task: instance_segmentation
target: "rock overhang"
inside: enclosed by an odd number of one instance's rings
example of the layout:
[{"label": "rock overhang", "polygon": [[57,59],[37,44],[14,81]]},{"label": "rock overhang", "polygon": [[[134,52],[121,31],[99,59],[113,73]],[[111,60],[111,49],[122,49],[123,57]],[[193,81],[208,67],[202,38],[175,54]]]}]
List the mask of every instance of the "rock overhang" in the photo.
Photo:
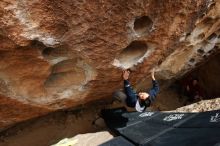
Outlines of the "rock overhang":
[{"label": "rock overhang", "polygon": [[219,7],[220,5],[218,1],[206,1],[200,0],[196,1],[188,0],[180,1],[160,2],[152,0],[148,1],[79,1],[41,1],[29,1],[25,0],[21,1],[13,1],[3,0],[0,4],[1,23],[0,32],[0,50],[1,54],[0,69],[0,90],[1,94],[11,99],[32,105],[46,107],[51,110],[63,109],[99,99],[110,97],[112,92],[116,89],[121,87],[121,81],[120,74],[122,69],[132,68],[136,76],[130,79],[137,85],[141,79],[148,77],[151,69],[160,62],[161,63],[157,73],[158,77],[167,79],[180,76],[196,67],[198,62],[205,61],[208,56],[219,49]]}]

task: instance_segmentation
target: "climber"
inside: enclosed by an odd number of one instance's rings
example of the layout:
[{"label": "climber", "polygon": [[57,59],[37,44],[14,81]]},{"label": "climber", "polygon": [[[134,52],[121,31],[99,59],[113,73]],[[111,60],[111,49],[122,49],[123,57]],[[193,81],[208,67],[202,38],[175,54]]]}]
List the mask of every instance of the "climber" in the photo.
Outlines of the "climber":
[{"label": "climber", "polygon": [[123,71],[122,78],[123,76],[124,84],[124,92],[120,91],[115,92],[113,95],[113,97],[125,103],[128,107],[132,107],[136,109],[136,111],[141,112],[143,112],[146,108],[150,106],[151,104],[155,99],[155,98],[159,91],[159,85],[157,81],[155,80],[154,73],[154,68],[151,73],[153,87],[151,88],[149,92],[142,92],[136,93],[132,88],[128,80],[129,79],[130,71],[128,70]]}]

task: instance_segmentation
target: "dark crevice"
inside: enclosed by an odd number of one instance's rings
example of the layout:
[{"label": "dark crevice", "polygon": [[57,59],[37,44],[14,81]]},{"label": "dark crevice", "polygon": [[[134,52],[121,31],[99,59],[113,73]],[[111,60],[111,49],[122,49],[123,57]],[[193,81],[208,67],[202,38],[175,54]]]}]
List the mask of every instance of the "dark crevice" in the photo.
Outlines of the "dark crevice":
[{"label": "dark crevice", "polygon": [[203,54],[205,53],[203,49],[201,48],[197,50],[198,53]]},{"label": "dark crevice", "polygon": [[195,61],[194,57],[193,59],[192,57],[189,61],[189,62],[194,63]]},{"label": "dark crevice", "polygon": [[[204,62],[197,67],[193,70],[192,71],[187,73],[187,74],[177,81],[179,84],[175,86],[179,88],[180,88],[181,94],[183,94],[184,89],[185,91],[186,84],[193,83],[189,81],[191,81],[195,79],[197,79],[200,87],[203,93],[201,94],[205,97],[202,97],[202,99],[211,99],[216,98],[220,96],[220,92],[219,88],[220,84],[220,76],[219,78],[220,70],[220,53],[214,55],[212,55],[211,58],[209,57],[206,62]],[[205,55],[203,56],[207,58],[207,56]]]},{"label": "dark crevice", "polygon": [[50,56],[52,52],[54,49],[55,48],[49,47],[45,48],[42,52],[42,55],[45,56]]},{"label": "dark crevice", "polygon": [[141,17],[136,19],[134,23],[134,29],[136,33],[140,35],[145,34],[147,34],[151,29],[153,25],[153,21],[147,16],[143,16]]},{"label": "dark crevice", "polygon": [[214,38],[217,38],[217,35],[214,33],[212,34],[206,39],[211,40]]}]

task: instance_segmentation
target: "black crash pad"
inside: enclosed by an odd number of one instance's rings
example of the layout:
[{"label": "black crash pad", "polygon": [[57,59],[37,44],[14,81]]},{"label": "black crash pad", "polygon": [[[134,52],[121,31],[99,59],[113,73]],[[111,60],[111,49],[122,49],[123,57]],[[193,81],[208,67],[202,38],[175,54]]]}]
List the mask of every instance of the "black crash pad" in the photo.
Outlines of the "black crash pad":
[{"label": "black crash pad", "polygon": [[190,119],[178,126],[176,127],[187,128],[220,128],[220,110],[215,110],[217,111],[211,111],[198,114],[193,118]]},{"label": "black crash pad", "polygon": [[127,140],[120,136],[114,138],[113,139],[106,142],[98,146],[135,146]]},{"label": "black crash pad", "polygon": [[[125,108],[119,108],[115,109],[108,109],[102,111],[102,115],[108,127],[114,131],[116,135],[120,135],[124,137],[136,145],[163,146],[170,146],[174,145],[183,146],[218,146],[218,143],[220,143],[220,110],[216,111],[207,112],[201,113],[179,113],[149,112],[145,112],[141,113],[137,112],[127,112]],[[202,139],[201,142],[198,142],[199,139]]]},{"label": "black crash pad", "polygon": [[139,123],[119,130],[120,135],[121,135],[127,138],[128,139],[132,140],[136,145],[138,144],[145,143],[145,141],[149,141],[150,138],[151,140],[153,135],[154,136],[158,134],[158,133],[162,133],[166,130],[171,128],[170,127],[166,125],[159,125],[155,123],[150,123],[150,124],[145,122],[141,122]]},{"label": "black crash pad", "polygon": [[106,109],[102,110],[102,115],[110,127],[116,128],[121,128],[135,124],[140,122],[143,121],[150,119],[153,117],[158,115],[159,114],[161,113],[157,112],[141,112],[143,113],[137,112],[127,112],[126,108],[122,107],[118,108],[112,109]]},{"label": "black crash pad", "polygon": [[156,138],[148,142],[142,144],[142,145],[147,146],[220,146],[220,129],[213,130],[215,129],[212,128],[176,128],[164,134],[159,136]]}]

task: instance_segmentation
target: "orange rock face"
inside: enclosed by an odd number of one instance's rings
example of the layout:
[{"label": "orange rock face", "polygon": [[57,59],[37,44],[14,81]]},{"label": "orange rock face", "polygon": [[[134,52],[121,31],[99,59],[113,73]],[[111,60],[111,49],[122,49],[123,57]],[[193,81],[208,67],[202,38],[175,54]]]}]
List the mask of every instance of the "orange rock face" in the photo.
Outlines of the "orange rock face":
[{"label": "orange rock face", "polygon": [[[0,93],[4,96],[9,97],[7,104],[13,109],[13,102],[18,102],[27,104],[37,109],[47,107],[48,110],[53,110],[71,107],[86,103],[98,99],[109,98],[115,89],[121,88],[121,69],[130,68],[134,71],[131,80],[134,84],[138,84],[140,80],[148,76],[151,69],[159,63],[162,63],[159,68],[158,75],[164,74],[163,78],[169,78],[177,75],[183,73],[185,68],[177,68],[178,64],[170,68],[167,64],[171,65],[173,58],[176,59],[175,51],[183,52],[192,48],[202,42],[199,36],[201,36],[203,42],[219,28],[219,2],[206,0],[159,1],[151,0],[130,1],[118,0],[97,0],[93,1],[89,0],[72,1],[68,0],[36,0],[32,1],[24,0],[20,1],[12,0],[1,0],[0,5],[0,88]],[[200,30],[207,30],[212,29],[208,32],[197,33]],[[206,18],[206,14],[210,15],[210,19]],[[187,59],[183,59],[184,65]],[[190,66],[187,70],[194,67]],[[189,51],[188,54],[194,54]]]},{"label": "orange rock face", "polygon": [[50,112],[46,107],[40,106],[42,107],[34,106],[32,105],[19,102],[16,100],[8,98],[9,97],[0,96],[0,118],[1,116],[0,125],[0,131],[4,130],[9,127],[16,123],[26,120],[46,114]]}]

